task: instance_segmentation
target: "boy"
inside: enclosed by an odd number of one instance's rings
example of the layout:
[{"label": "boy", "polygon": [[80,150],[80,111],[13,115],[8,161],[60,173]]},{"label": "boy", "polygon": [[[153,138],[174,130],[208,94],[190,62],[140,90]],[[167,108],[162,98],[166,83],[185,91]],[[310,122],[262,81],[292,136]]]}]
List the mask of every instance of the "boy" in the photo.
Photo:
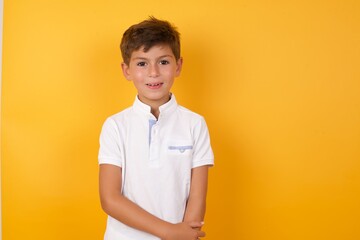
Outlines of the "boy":
[{"label": "boy", "polygon": [[152,17],[131,27],[124,33],[120,46],[123,59],[122,70],[126,79],[133,82],[138,93],[133,106],[108,118],[104,123],[100,137],[99,161],[100,165],[99,182],[101,204],[108,217],[105,240],[151,240],[155,239],[172,240],[195,240],[206,235],[201,230],[205,213],[205,206],[207,186],[208,169],[214,162],[206,123],[202,117],[178,105],[174,96],[170,91],[175,78],[179,76],[182,68],[182,59],[180,55],[180,47],[179,34],[175,28],[167,22]]}]

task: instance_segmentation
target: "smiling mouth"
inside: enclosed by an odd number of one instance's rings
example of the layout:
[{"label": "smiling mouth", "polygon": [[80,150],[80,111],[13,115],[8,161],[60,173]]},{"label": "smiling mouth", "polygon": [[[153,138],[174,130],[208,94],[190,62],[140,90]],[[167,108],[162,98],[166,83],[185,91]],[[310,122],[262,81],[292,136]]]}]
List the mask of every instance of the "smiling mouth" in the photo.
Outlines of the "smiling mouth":
[{"label": "smiling mouth", "polygon": [[147,84],[146,85],[151,88],[155,88],[159,87],[163,85],[163,83],[151,83],[153,84],[149,83]]}]

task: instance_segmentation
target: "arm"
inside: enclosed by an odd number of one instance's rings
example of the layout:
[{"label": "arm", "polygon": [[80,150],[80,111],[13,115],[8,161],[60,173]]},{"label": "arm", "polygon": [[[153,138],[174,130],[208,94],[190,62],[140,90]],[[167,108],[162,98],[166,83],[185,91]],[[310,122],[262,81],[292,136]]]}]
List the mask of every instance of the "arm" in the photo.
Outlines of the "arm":
[{"label": "arm", "polygon": [[201,224],[196,222],[188,223],[171,224],[158,218],[144,210],[140,207],[123,196],[121,192],[122,180],[122,169],[114,165],[106,164],[100,164],[99,181],[100,199],[103,210],[109,215],[129,226],[136,229],[147,232],[164,240],[192,240],[204,236],[203,232],[195,230],[194,228],[201,226]]},{"label": "arm", "polygon": [[184,218],[184,222],[190,222],[194,221],[201,222],[204,220],[206,205],[207,184],[208,180],[208,170],[209,166],[205,165],[206,166],[202,166],[194,168],[192,170],[191,184],[189,198],[188,200]]}]

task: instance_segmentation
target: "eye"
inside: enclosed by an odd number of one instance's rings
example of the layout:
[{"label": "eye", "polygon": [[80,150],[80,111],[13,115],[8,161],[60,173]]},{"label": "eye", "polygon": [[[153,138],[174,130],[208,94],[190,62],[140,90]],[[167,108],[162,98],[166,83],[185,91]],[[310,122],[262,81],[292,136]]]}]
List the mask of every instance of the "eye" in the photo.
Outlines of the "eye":
[{"label": "eye", "polygon": [[136,65],[141,67],[146,66],[146,62],[138,62]]},{"label": "eye", "polygon": [[161,60],[160,63],[162,65],[166,65],[170,63],[168,60]]}]

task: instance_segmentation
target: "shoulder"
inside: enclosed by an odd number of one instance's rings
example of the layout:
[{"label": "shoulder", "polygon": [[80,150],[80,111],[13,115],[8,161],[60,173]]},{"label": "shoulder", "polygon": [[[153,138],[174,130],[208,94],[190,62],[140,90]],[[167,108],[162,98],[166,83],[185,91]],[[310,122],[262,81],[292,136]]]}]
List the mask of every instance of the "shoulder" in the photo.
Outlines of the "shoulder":
[{"label": "shoulder", "polygon": [[180,105],[179,104],[177,109],[178,111],[182,116],[196,120],[199,120],[203,119],[203,116],[183,106]]},{"label": "shoulder", "polygon": [[103,129],[105,128],[110,129],[108,128],[112,129],[117,128],[115,129],[120,129],[124,127],[128,121],[127,119],[132,116],[133,108],[131,107],[129,107],[121,111],[111,115],[107,117],[103,124]]},{"label": "shoulder", "polygon": [[132,115],[133,111],[133,106],[129,107],[111,115],[108,117],[107,117],[106,121],[121,122],[123,121]]},{"label": "shoulder", "polygon": [[126,108],[122,110],[121,111],[116,113],[109,116],[108,119],[119,120],[123,118],[125,118],[130,115],[133,111],[133,107],[132,106],[127,108]]},{"label": "shoulder", "polygon": [[205,120],[203,116],[187,108],[180,105],[178,105],[177,111],[180,118],[185,121],[189,122],[191,126],[196,126],[204,124],[206,125]]}]

